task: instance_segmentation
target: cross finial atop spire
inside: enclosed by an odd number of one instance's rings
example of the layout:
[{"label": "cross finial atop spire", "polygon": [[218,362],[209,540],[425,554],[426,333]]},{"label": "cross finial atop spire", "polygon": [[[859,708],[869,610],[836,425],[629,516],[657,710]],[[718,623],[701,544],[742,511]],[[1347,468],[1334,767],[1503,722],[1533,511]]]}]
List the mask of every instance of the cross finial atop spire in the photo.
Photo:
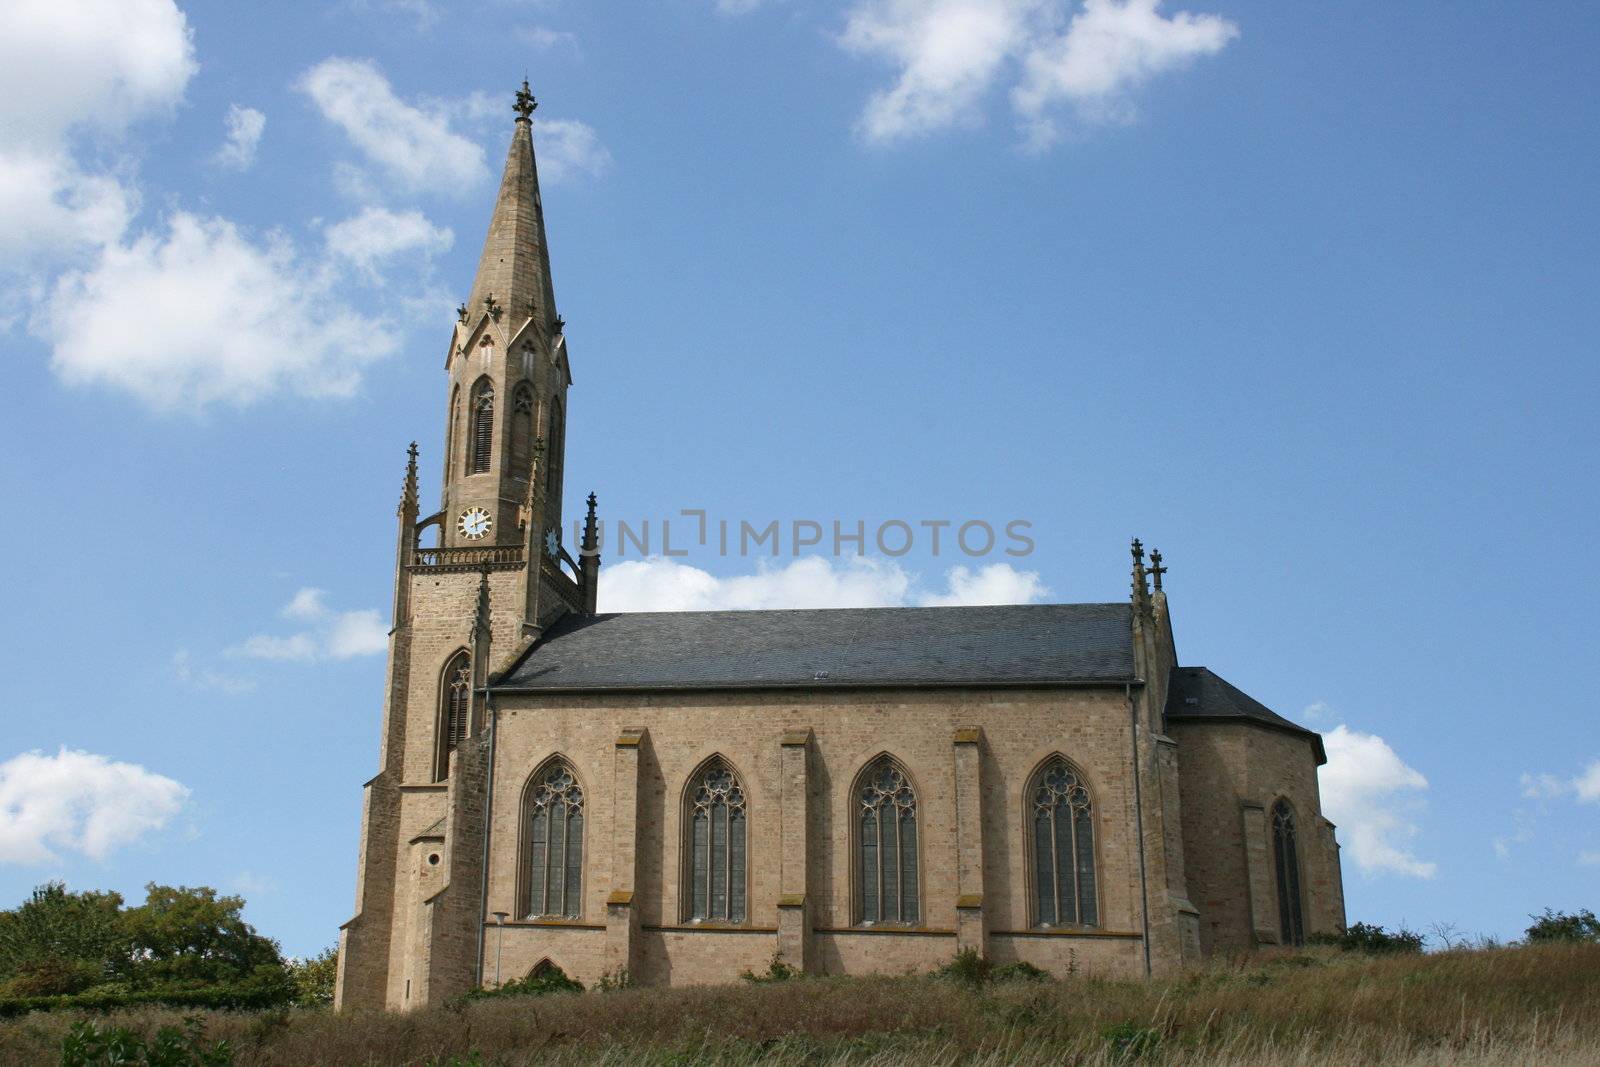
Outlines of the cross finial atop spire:
[{"label": "cross finial atop spire", "polygon": [[516,93],[514,109],[518,116],[517,122],[531,122],[531,115],[538,105],[530,90],[528,81],[525,77],[520,90]]},{"label": "cross finial atop spire", "polygon": [[1162,556],[1159,550],[1152,549],[1150,557],[1151,561],[1149,572],[1153,578],[1153,587],[1155,592],[1161,592],[1163,588],[1162,576],[1170,570],[1162,565]]},{"label": "cross finial atop spire", "polygon": [[1142,542],[1139,538],[1134,538],[1131,545],[1131,552],[1133,560],[1132,574],[1133,594],[1136,606],[1144,603],[1149,594],[1146,582],[1147,573],[1144,562],[1144,550]]}]

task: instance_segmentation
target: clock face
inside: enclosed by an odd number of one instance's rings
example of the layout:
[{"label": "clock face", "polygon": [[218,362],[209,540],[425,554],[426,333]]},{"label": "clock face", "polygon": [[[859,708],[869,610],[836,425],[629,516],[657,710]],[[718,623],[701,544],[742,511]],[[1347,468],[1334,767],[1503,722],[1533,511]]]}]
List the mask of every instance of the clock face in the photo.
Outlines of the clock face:
[{"label": "clock face", "polygon": [[464,511],[458,519],[457,528],[461,535],[469,539],[480,539],[488,534],[492,526],[492,519],[488,511],[481,507],[471,507]]}]

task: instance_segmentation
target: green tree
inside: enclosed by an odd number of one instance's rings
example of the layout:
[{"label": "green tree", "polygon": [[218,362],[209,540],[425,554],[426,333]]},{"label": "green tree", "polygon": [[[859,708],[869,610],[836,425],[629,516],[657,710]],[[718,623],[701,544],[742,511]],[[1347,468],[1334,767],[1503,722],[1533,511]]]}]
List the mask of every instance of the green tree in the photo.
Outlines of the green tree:
[{"label": "green tree", "polygon": [[14,910],[0,912],[0,988],[6,995],[25,996],[78,992],[108,979],[113,961],[127,956],[127,938],[121,922],[122,897],[115,892],[68,892],[63,882],[50,882],[35,889],[30,898]]},{"label": "green tree", "polygon": [[162,986],[181,987],[281,984],[287,993],[291,984],[276,942],[259,934],[241,916],[245,901],[239,896],[220,896],[210,887],[171,887],[150,883],[144,905],[124,910],[122,919],[130,950],[118,967],[135,987]]},{"label": "green tree", "polygon": [[1525,931],[1528,943],[1566,942],[1571,943],[1600,943],[1600,920],[1592,911],[1585,909],[1575,914],[1553,911],[1547,907],[1540,915],[1530,916],[1534,921]]},{"label": "green tree", "polygon": [[331,946],[315,956],[289,961],[287,965],[295,992],[294,999],[298,1005],[306,1007],[328,1006],[332,1004],[337,974],[338,951],[336,946]]}]

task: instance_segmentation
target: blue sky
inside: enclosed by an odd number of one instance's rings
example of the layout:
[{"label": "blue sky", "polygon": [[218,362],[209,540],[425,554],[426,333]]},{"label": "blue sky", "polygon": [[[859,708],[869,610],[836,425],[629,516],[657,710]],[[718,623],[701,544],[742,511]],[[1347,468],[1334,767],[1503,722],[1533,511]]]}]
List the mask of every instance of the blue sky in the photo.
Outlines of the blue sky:
[{"label": "blue sky", "polygon": [[0,12],[0,439],[14,558],[0,615],[0,902],[50,877],[134,893],[149,879],[244,893],[252,920],[296,954],[327,945],[351,910],[361,784],[375,768],[395,508],[406,443],[416,438],[435,494],[451,311],[469,287],[524,71],[541,101],[536,128],[558,296],[573,354],[566,497],[597,491],[607,517],[658,523],[691,508],[737,522],[1029,521],[1033,553],[880,557],[606,559],[611,607],[1114,599],[1124,597],[1130,535],[1164,550],[1180,654],[1330,737],[1324,790],[1344,842],[1350,918],[1512,936],[1535,910],[1600,904],[1600,748],[1575,685],[1597,665],[1586,610],[1596,591],[1595,372],[1600,106],[1592,85],[1600,19],[1589,5],[1176,3],[1048,0],[667,0],[647,5],[499,0],[279,4],[244,18],[237,5],[153,0],[22,1]]}]

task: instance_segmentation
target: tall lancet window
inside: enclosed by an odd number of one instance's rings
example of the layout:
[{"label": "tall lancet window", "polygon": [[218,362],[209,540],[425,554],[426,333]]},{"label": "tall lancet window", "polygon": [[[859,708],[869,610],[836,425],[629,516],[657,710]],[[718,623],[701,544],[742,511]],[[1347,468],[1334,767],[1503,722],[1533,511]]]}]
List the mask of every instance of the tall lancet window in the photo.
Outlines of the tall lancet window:
[{"label": "tall lancet window", "polygon": [[519,913],[524,918],[554,917],[577,918],[581,909],[584,795],[571,766],[560,757],[551,760],[532,777],[525,792],[523,807],[524,857]]},{"label": "tall lancet window", "polygon": [[919,914],[917,798],[907,776],[897,762],[885,754],[873,762],[862,775],[856,791],[857,815],[858,914],[862,923],[917,923]]},{"label": "tall lancet window", "polygon": [[471,474],[484,473],[491,469],[495,395],[492,381],[485,375],[479,379],[473,388],[470,403],[471,426],[469,435],[467,473]]},{"label": "tall lancet window", "polygon": [[1053,756],[1037,771],[1029,795],[1032,822],[1036,921],[1040,926],[1075,925],[1096,925],[1098,917],[1091,797],[1078,772],[1063,757]]},{"label": "tall lancet window", "polygon": [[513,395],[513,410],[511,428],[511,453],[512,475],[519,478],[526,478],[532,461],[532,449],[534,438],[534,411],[535,403],[533,389],[524,381],[518,385]]},{"label": "tall lancet window", "polygon": [[1272,826],[1278,902],[1279,906],[1281,943],[1288,945],[1304,944],[1302,901],[1295,818],[1286,800],[1279,799],[1272,809]]},{"label": "tall lancet window", "polygon": [[442,781],[448,776],[450,755],[470,733],[472,682],[470,656],[463,649],[450,659],[441,676],[438,735],[435,780]]},{"label": "tall lancet window", "polygon": [[685,871],[689,884],[685,893],[689,921],[741,923],[746,916],[747,850],[747,812],[745,795],[740,779],[721,756],[712,758],[691,780],[687,794],[687,815],[689,862]]},{"label": "tall lancet window", "polygon": [[547,440],[548,474],[546,490],[553,497],[561,490],[561,469],[564,451],[563,414],[560,398],[552,396],[549,417],[549,435]]}]

